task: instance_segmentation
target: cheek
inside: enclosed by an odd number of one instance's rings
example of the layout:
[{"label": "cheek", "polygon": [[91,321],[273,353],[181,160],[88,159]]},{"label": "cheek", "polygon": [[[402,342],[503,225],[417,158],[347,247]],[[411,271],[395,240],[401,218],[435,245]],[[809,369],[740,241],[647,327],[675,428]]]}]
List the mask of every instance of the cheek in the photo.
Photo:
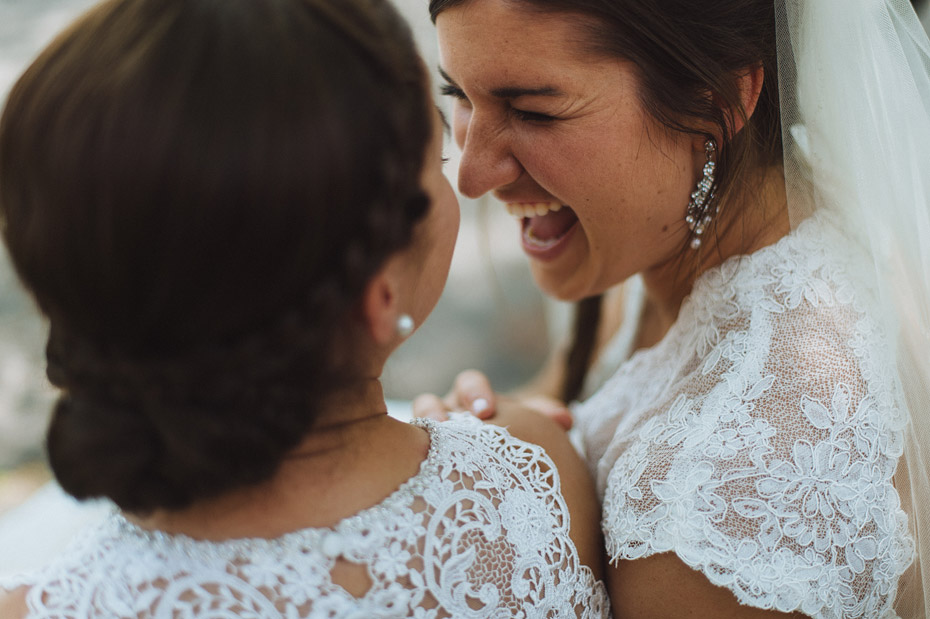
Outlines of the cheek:
[{"label": "cheek", "polygon": [[460,225],[460,211],[457,199],[451,185],[447,183],[447,190],[445,200],[448,205],[448,214],[445,226],[450,257],[454,248],[457,238]]},{"label": "cheek", "polygon": [[436,211],[434,224],[432,228],[432,238],[439,247],[439,252],[451,259],[458,233],[460,222],[460,211],[458,201],[450,183],[447,178],[443,175],[437,188],[433,207]]},{"label": "cheek", "polygon": [[561,127],[528,129],[514,132],[511,143],[514,155],[531,177],[545,189],[571,206],[589,201],[597,201],[617,188],[618,170],[622,170],[629,155],[622,145],[628,141],[606,137],[616,134],[611,128],[600,126],[593,128]]},{"label": "cheek", "polygon": [[663,145],[654,147],[621,147],[583,154],[583,161],[589,161],[583,173],[591,205],[613,205],[613,210],[629,223],[667,222],[679,215],[684,216],[690,192],[694,188],[691,180],[687,149],[667,148]]}]

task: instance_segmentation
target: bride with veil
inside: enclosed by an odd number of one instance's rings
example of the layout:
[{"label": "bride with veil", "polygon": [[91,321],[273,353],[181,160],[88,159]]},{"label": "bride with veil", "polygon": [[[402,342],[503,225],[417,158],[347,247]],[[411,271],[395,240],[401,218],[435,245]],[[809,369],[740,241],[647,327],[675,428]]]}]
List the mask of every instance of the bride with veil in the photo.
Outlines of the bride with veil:
[{"label": "bride with veil", "polygon": [[895,360],[905,424],[901,457],[894,478],[914,538],[916,557],[899,585],[898,615],[916,618],[930,614],[930,401],[930,44],[908,3],[899,1],[875,2],[855,0],[833,8],[832,3],[786,2],[779,15],[780,58],[795,58],[783,65],[783,122],[786,127],[786,179],[794,218],[804,218],[805,197],[812,198],[810,206],[839,213],[850,236],[862,243],[871,259],[872,273],[862,273],[873,278],[878,292],[877,313],[887,328],[889,350]]},{"label": "bride with veil", "polygon": [[[598,330],[594,358],[609,348],[623,352],[588,398],[574,406],[575,423],[601,497],[613,612],[637,617],[694,612],[755,616],[752,609],[826,617],[930,617],[930,43],[911,4],[903,0],[777,0],[773,3],[607,2],[432,0],[429,7],[438,31],[445,90],[454,100],[454,132],[463,151],[458,188],[468,196],[492,192],[518,219],[537,284],[553,297],[584,303],[638,273],[623,302],[626,319],[612,341]],[[427,395],[414,406],[418,415],[442,416],[444,409],[504,406],[484,380],[472,374],[443,402]],[[742,152],[748,130],[778,126]],[[571,354],[563,365],[562,379],[573,374]]]}]

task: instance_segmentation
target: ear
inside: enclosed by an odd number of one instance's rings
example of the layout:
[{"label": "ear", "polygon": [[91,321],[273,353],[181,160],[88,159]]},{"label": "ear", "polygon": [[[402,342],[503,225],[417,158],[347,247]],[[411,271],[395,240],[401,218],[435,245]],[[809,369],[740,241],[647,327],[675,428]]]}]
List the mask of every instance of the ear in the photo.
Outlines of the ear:
[{"label": "ear", "polygon": [[399,304],[400,298],[398,283],[398,266],[395,260],[389,259],[379,272],[375,274],[367,284],[362,296],[361,310],[363,322],[374,342],[380,346],[387,346],[397,341],[397,321],[402,312]]},{"label": "ear", "polygon": [[747,67],[743,72],[737,76],[737,85],[742,108],[745,113],[745,119],[737,110],[727,109],[727,113],[731,135],[734,136],[740,132],[748,119],[752,116],[759,99],[764,82],[764,70],[761,63],[754,66]]},{"label": "ear", "polygon": [[[752,115],[758,102],[764,82],[764,70],[761,63],[757,65],[746,67],[744,71],[736,75],[736,85],[738,90],[740,101],[745,117],[738,110],[733,108],[718,94],[711,94],[713,103],[724,111],[731,138],[737,135],[744,127],[747,121]],[[697,161],[703,161],[705,138],[703,134],[694,134],[692,141],[692,146]],[[718,133],[719,128],[715,125],[708,128],[708,133],[716,138],[719,144],[723,136]]]}]

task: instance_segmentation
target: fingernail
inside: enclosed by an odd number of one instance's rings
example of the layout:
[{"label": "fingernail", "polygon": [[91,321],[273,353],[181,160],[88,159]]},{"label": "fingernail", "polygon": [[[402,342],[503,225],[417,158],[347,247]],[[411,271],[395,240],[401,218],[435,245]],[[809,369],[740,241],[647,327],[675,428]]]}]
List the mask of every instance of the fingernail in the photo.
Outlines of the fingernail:
[{"label": "fingernail", "polygon": [[489,403],[487,399],[483,398],[477,398],[472,402],[471,407],[472,412],[477,415],[483,412],[488,409]]}]

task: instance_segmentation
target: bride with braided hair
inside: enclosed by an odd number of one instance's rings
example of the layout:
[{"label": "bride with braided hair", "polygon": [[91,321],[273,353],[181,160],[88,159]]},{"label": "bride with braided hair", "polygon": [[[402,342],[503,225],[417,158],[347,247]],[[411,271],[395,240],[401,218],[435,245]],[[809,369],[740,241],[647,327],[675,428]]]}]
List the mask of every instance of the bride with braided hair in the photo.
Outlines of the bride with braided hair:
[{"label": "bride with braided hair", "polygon": [[[539,287],[554,298],[579,303],[577,336],[517,401],[543,397],[579,400],[570,410],[600,497],[613,613],[633,617],[929,617],[930,608],[930,41],[907,0],[430,0],[438,35],[444,91],[453,100],[453,132],[462,151],[458,182],[463,195],[493,194],[518,221],[517,234]],[[444,401],[428,394],[415,402],[415,414],[442,418],[448,409],[470,409],[485,418],[512,402],[494,393],[484,375],[467,371]],[[565,422],[565,409],[550,400],[544,408]]]}]

